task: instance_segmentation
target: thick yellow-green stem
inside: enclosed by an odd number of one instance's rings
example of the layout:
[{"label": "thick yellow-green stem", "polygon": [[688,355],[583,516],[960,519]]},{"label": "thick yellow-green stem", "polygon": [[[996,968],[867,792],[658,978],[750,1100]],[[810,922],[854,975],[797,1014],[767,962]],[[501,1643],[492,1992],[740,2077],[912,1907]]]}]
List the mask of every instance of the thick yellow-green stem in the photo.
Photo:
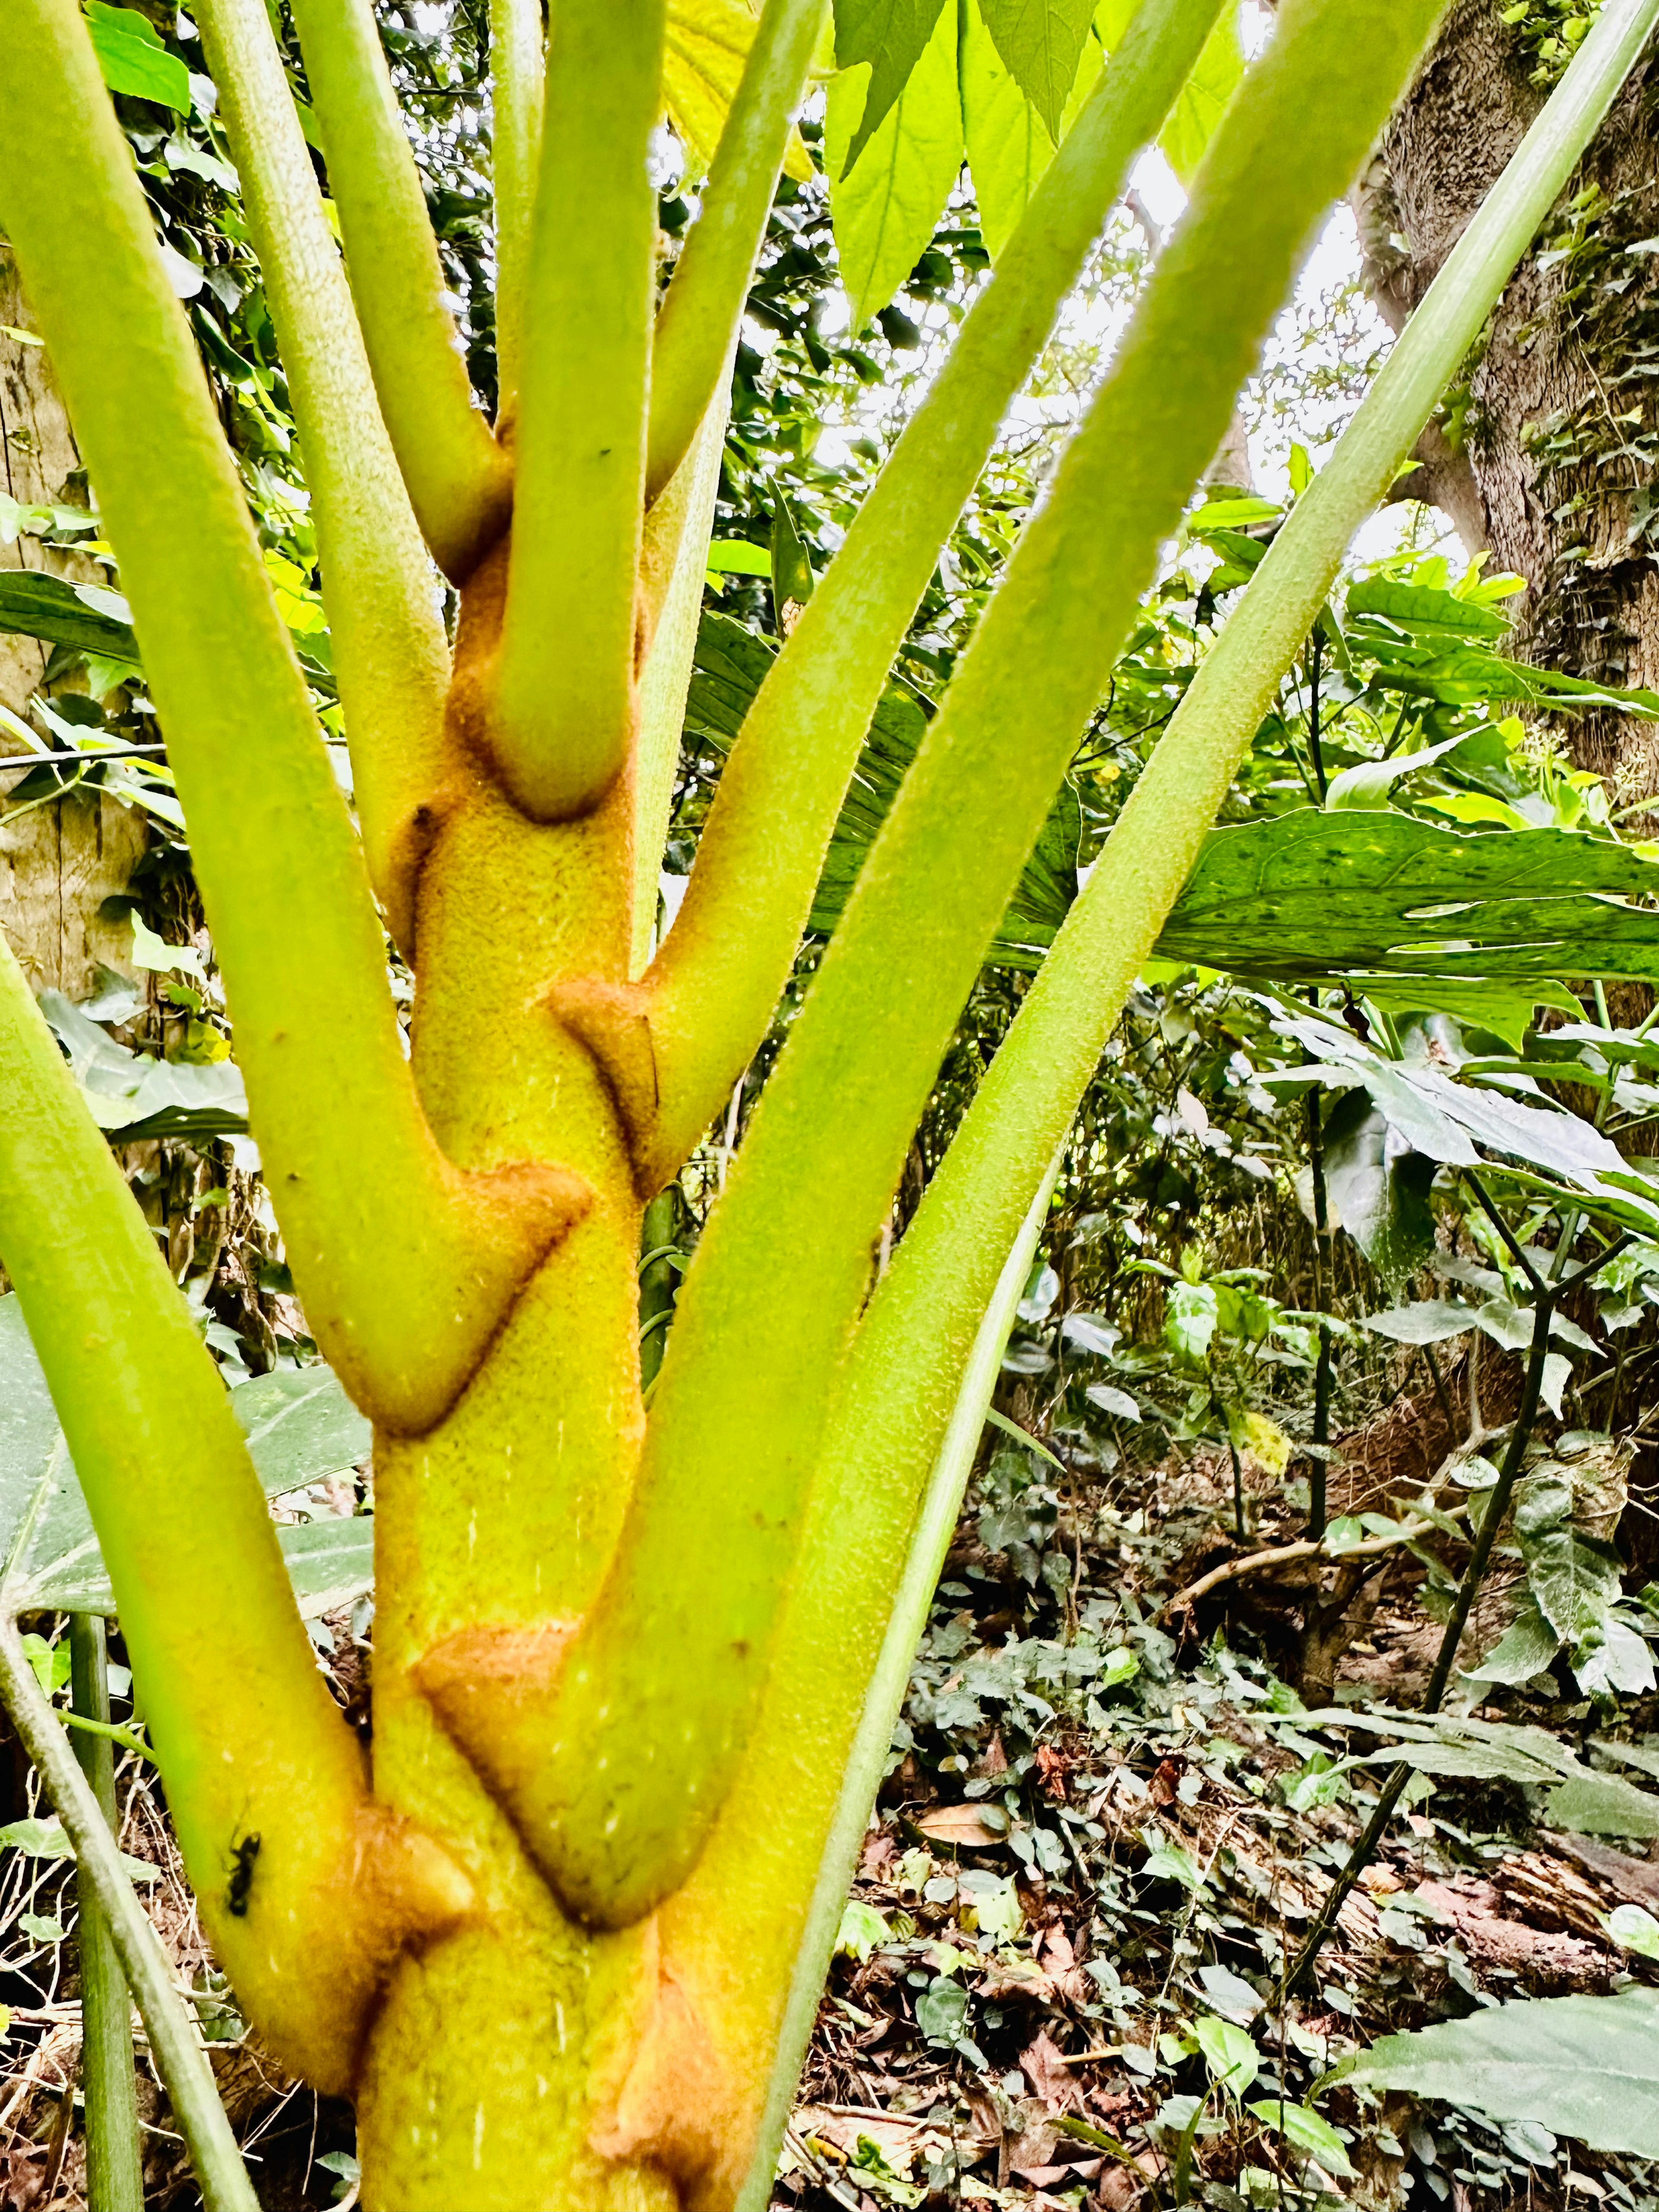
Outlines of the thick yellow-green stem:
[{"label": "thick yellow-green stem", "polygon": [[449,655],[429,562],[380,414],[354,307],[263,0],[207,0],[197,10],[238,170],[298,425],[319,544],[322,592],[347,732],[366,862],[395,941],[413,955],[412,890],[440,779]]},{"label": "thick yellow-green stem", "polygon": [[512,497],[510,462],[474,405],[422,189],[403,127],[370,0],[296,0],[294,14],[345,242],[349,275],[383,413],[422,532],[437,562],[454,582],[464,580],[506,525]]},{"label": "thick yellow-green stem", "polygon": [[[471,1903],[466,1879],[418,1829],[388,1818],[369,1798],[360,1747],[328,1693],[297,1612],[260,1484],[215,1366],[8,948],[0,939],[0,1254],[18,1291],[104,1551],[185,1865],[220,1956],[284,2060],[337,2094],[349,2090],[379,1989],[404,1946],[453,1925]],[[257,1871],[244,1914],[234,1911],[227,1889],[237,1844],[258,1836]]]},{"label": "thick yellow-green stem", "polygon": [[490,765],[518,805],[535,820],[560,821],[585,813],[602,799],[630,761],[637,718],[637,679],[648,641],[641,634],[638,594],[657,211],[646,167],[649,142],[659,113],[664,0],[560,0],[552,18],[537,212],[531,234],[515,457],[514,520],[504,620],[481,734]]},{"label": "thick yellow-green stem", "polygon": [[503,415],[515,412],[521,355],[521,327],[530,232],[539,160],[544,60],[544,35],[541,0],[490,0],[492,116],[491,147],[495,196],[497,271],[495,294],[498,387]]},{"label": "thick yellow-green stem", "polygon": [[464,1176],[440,1150],[420,1109],[386,988],[384,944],[358,841],[339,793],[287,633],[277,617],[254,532],[185,318],[164,267],[128,153],[74,0],[17,0],[6,16],[7,66],[0,73],[0,206],[115,545],[189,824],[196,867],[224,977],[270,1188],[313,1330],[363,1408],[394,1430],[420,1431],[442,1416],[539,1260],[587,1202],[582,1187],[566,1172],[516,1162],[488,1176]]},{"label": "thick yellow-green stem", "polygon": [[[360,2140],[371,2203],[393,2212],[446,2212],[455,2205],[668,2212],[668,2185],[603,2159],[594,2146],[657,1985],[653,1930],[592,1942],[561,1916],[496,1799],[452,1739],[494,1702],[544,1685],[574,1623],[590,1607],[617,1540],[644,1433],[636,1350],[639,1206],[625,1122],[612,1090],[575,1028],[628,974],[633,906],[634,790],[624,775],[594,812],[566,825],[529,822],[481,771],[460,734],[453,739],[461,794],[444,822],[421,880],[415,1069],[434,1129],[459,1164],[485,1170],[504,1157],[557,1158],[578,1169],[594,1194],[592,1209],[535,1277],[453,1413],[425,1437],[376,1439],[377,1591],[374,1776],[377,1796],[441,1840],[473,1882],[478,1903],[465,1929],[404,1964],[372,2035],[359,2094]],[[467,592],[458,645],[457,722],[490,662],[505,562],[499,550]]]}]

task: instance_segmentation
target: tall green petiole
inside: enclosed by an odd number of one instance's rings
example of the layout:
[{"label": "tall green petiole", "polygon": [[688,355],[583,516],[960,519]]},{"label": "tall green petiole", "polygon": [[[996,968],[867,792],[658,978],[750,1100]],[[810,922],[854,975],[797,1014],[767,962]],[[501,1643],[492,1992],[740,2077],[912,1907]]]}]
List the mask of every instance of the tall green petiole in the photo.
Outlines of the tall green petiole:
[{"label": "tall green petiole", "polygon": [[653,505],[676,473],[719,386],[765,229],[784,156],[791,121],[827,11],[827,0],[766,0],[703,195],[701,216],[690,234],[657,318],[653,344],[646,484],[646,503]]},{"label": "tall green petiole", "polygon": [[348,738],[366,864],[394,939],[408,955],[414,951],[413,887],[428,838],[423,828],[444,777],[443,723],[451,662],[427,552],[386,429],[357,318],[263,0],[206,0],[197,12],[241,182],[302,445],[319,550],[322,592]]},{"label": "tall green petiole", "polygon": [[[263,1491],[215,1364],[9,951],[0,941],[0,1215],[6,1225],[5,1258],[106,1559],[183,1856],[217,1950],[277,2049],[315,2079],[347,2087],[378,1984],[413,1929],[441,1929],[466,1908],[468,1885],[434,1847],[374,1804],[356,1739],[329,1696],[299,1617]],[[248,1913],[227,1906],[224,1877],[240,1837],[259,1834],[261,1882]]]},{"label": "tall green petiole", "polygon": [[[833,1681],[854,1634],[883,1629],[857,1725],[841,1765],[846,1707],[824,1714],[823,1767],[842,1778],[795,1960],[758,2142],[736,2212],[764,2212],[778,2148],[809,2043],[842,1911],[909,1685],[912,1666],[956,1529],[1008,1340],[1035,1256],[1060,1165],[1056,1154],[1039,1186],[1000,1273],[969,1352],[947,1427],[912,1528],[878,1532],[851,1504],[847,1492],[826,1493],[805,1530],[798,1587],[816,1593],[826,1571],[872,1591],[884,1592],[896,1555],[904,1563],[890,1608],[860,1607],[856,1624],[843,1613],[838,1620],[813,1596],[805,1602],[817,1632],[810,1644],[785,1632],[780,1642],[803,1677]],[[848,1550],[870,1545],[857,1576],[845,1573]]]},{"label": "tall green petiole", "polygon": [[404,130],[370,0],[298,0],[293,10],[327,161],[330,190],[339,212],[355,299],[385,418],[421,529],[441,568],[456,583],[469,576],[506,526],[512,501],[511,462],[475,405],[419,179]]},{"label": "tall green petiole", "polygon": [[496,310],[498,381],[504,413],[515,412],[522,349],[522,319],[531,227],[539,163],[545,59],[543,0],[490,0],[490,65],[493,118],[492,144],[497,258]]},{"label": "tall green petiole", "polygon": [[519,417],[514,431],[514,510],[499,647],[474,735],[517,807],[536,822],[558,822],[590,813],[623,772],[632,753],[637,722],[637,678],[648,643],[641,623],[639,578],[657,218],[646,161],[660,104],[663,0],[559,0],[551,23],[538,198],[526,272]]}]

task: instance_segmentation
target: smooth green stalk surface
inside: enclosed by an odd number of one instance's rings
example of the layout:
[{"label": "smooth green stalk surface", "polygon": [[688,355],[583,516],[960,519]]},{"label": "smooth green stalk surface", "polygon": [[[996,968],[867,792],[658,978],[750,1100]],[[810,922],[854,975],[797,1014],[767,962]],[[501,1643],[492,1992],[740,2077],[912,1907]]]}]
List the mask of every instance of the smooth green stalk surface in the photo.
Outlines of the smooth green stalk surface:
[{"label": "smooth green stalk surface", "polygon": [[113,541],[190,829],[192,855],[222,970],[268,1182],[310,1325],[361,1406],[394,1430],[428,1427],[453,1400],[523,1282],[584,1200],[570,1178],[542,1169],[463,1178],[441,1156],[421,1112],[386,984],[384,941],[359,842],[336,782],[182,309],[163,264],[137,179],[75,0],[10,0],[0,89],[0,207]]},{"label": "smooth green stalk surface", "polygon": [[427,552],[386,429],[344,270],[325,217],[310,159],[263,0],[204,0],[197,11],[238,170],[301,441],[320,556],[321,586],[351,757],[356,799],[370,875],[400,945],[413,950],[410,878],[416,860],[414,817],[438,786],[450,658]]},{"label": "smooth green stalk surface", "polygon": [[1008,403],[1030,371],[1140,147],[1154,137],[1214,23],[1220,0],[1146,0],[1037,190],[929,392],[866,498],[852,528],[768,675],[724,771],[675,929],[649,975],[662,1109],[647,1180],[665,1179],[689,1152],[753,1054],[793,960],[836,817],[902,636],[932,574],[940,547],[981,470]]},{"label": "smooth green stalk surface", "polygon": [[587,813],[616,781],[630,756],[636,721],[637,605],[657,220],[646,159],[659,111],[664,0],[558,0],[551,21],[539,188],[527,272],[511,563],[489,742],[494,764],[514,801],[536,821],[557,821]]},{"label": "smooth green stalk surface", "polygon": [[425,201],[404,128],[369,0],[295,0],[294,16],[326,155],[330,190],[341,218],[351,284],[385,418],[422,533],[441,568],[456,582],[464,580],[505,525],[511,501],[510,466],[473,402]]},{"label": "smooth green stalk surface", "polygon": [[635,887],[629,968],[630,979],[643,974],[654,948],[662,864],[671,816],[695,647],[702,613],[707,556],[719,486],[729,409],[729,370],[678,476],[653,507],[645,523],[643,569],[646,589],[659,600],[640,696],[639,735],[634,763]]},{"label": "smooth green stalk surface", "polygon": [[[836,1936],[909,1683],[917,1648],[954,1533],[1018,1304],[1030,1273],[1060,1163],[1057,1154],[1041,1182],[1000,1273],[973,1345],[900,1573],[893,1553],[861,1555],[858,1583],[870,1616],[886,1615],[885,1632],[845,1766],[790,1987],[755,2160],[736,2212],[765,2212],[780,2143],[817,2014]],[[804,1545],[795,1605],[795,1644],[806,1613],[817,1614],[820,1665],[830,1672],[848,1627],[842,1610],[814,1603],[813,1592],[823,1587],[812,1570],[855,1547],[866,1531],[831,1513]]]},{"label": "smooth green stalk surface", "polygon": [[767,0],[702,198],[702,211],[687,240],[657,319],[653,367],[646,486],[647,503],[653,503],[678,469],[720,383],[767,225],[793,117],[828,9],[828,0]]},{"label": "smooth green stalk surface", "polygon": [[1281,529],[1178,708],[1030,992],[872,1301],[853,1360],[846,1406],[859,1446],[835,1479],[869,1486],[913,1480],[948,1415],[949,1400],[933,1369],[970,1339],[996,1254],[1028,1200],[1039,1162],[1067,1127],[1133,983],[1188,876],[1240,760],[1274,700],[1280,678],[1316,620],[1354,531],[1377,505],[1659,19],[1659,0],[1612,0],[1401,335],[1358,414]]},{"label": "smooth green stalk surface", "polygon": [[1274,40],[1228,112],[1106,384],[1059,465],[1051,496],[1031,520],[870,856],[687,1275],[616,1569],[566,1661],[550,1756],[526,1804],[566,1900],[599,1923],[632,1920],[683,1880],[724,1799],[751,1723],[829,1402],[868,1283],[872,1251],[952,1026],[1169,532],[1211,453],[1319,217],[1352,173],[1439,13],[1442,0],[1286,0]]},{"label": "smooth green stalk surface", "polygon": [[491,145],[497,262],[496,311],[498,382],[504,411],[511,411],[518,392],[521,350],[520,331],[531,227],[539,160],[544,61],[544,40],[542,0],[490,0],[492,112]]},{"label": "smooth green stalk surface", "polygon": [[[143,2212],[144,2194],[131,2021],[131,2000],[107,1919],[100,1906],[95,1883],[85,1867],[77,1867],[77,1950],[81,1972],[82,2035],[82,2057],[88,2212]],[[71,1692],[76,1711],[82,1718],[109,1727],[109,1706],[105,1623],[98,1615],[79,1614],[70,1617]],[[81,1733],[74,1740],[73,1751],[111,1834],[119,1835],[112,1743],[107,1737]]]},{"label": "smooth green stalk surface", "polygon": [[0,1621],[0,1696],[74,1848],[82,1879],[97,1899],[122,1968],[139,2007],[176,2121],[186,2141],[208,2212],[260,2212],[207,2061],[173,1983],[167,1960],[121,1867],[119,1851],[100,1805],[23,1652],[14,1621]]}]

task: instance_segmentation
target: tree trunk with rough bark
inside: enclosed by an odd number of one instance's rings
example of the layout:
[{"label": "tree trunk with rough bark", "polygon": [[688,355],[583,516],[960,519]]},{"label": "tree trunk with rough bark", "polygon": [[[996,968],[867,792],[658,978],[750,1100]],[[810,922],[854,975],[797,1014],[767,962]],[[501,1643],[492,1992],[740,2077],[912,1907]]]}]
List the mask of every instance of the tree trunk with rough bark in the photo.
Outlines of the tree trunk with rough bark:
[{"label": "tree trunk with rough bark", "polygon": [[[1513,604],[1521,656],[1607,684],[1659,687],[1659,182],[1655,157],[1659,52],[1650,53],[1633,73],[1574,181],[1511,282],[1467,369],[1417,448],[1418,471],[1400,489],[1439,506],[1471,551],[1488,547],[1492,567],[1523,576],[1528,589]],[[1390,122],[1356,198],[1368,291],[1396,331],[1421,297],[1540,106],[1565,56],[1548,52],[1545,10],[1507,24],[1501,0],[1455,0],[1437,45]],[[1659,791],[1659,731],[1609,710],[1592,710],[1565,723],[1565,739],[1577,763],[1607,777],[1614,806],[1627,806]]]},{"label": "tree trunk with rough bark", "polygon": [[[23,740],[0,726],[0,921],[34,989],[58,988],[76,1000],[90,995],[98,963],[129,970],[132,937],[125,921],[106,920],[99,911],[104,901],[124,890],[147,842],[143,817],[98,792],[77,793],[6,819],[7,795],[21,779],[9,770],[11,756],[27,756]],[[0,251],[0,492],[23,507],[59,502],[80,458],[44,349],[25,335],[31,321],[9,256]],[[19,716],[44,675],[50,649],[32,639],[0,633],[0,704]],[[0,570],[49,568],[77,581],[104,583],[104,574],[91,561],[45,548],[33,537],[9,532],[8,510],[0,507]]]}]

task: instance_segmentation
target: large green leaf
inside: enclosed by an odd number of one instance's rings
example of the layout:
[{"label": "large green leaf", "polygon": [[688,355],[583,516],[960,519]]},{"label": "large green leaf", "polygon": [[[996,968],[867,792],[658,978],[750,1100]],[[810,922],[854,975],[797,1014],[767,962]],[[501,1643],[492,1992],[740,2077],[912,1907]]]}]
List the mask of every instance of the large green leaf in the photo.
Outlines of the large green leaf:
[{"label": "large green leaf", "polygon": [[1339,2071],[1346,2081],[1470,2106],[1501,2120],[1528,2119],[1605,2153],[1659,2157],[1659,1992],[1634,1989],[1607,1997],[1573,1996],[1512,2003],[1410,2033],[1385,2037]]},{"label": "large green leaf", "polygon": [[778,648],[771,641],[730,617],[707,610],[702,615],[695,646],[693,668],[688,691],[685,720],[688,728],[708,738],[722,754],[734,743]]},{"label": "large green leaf", "polygon": [[112,91],[153,101],[187,114],[191,106],[189,73],[183,61],[167,50],[149,19],[137,9],[105,4],[105,0],[90,0],[86,12],[91,40],[104,80]]},{"label": "large green leaf", "polygon": [[1528,1682],[1551,1665],[1562,1647],[1562,1638],[1549,1626],[1529,1593],[1523,1593],[1514,1619],[1477,1668],[1467,1670],[1466,1679],[1512,1685]]},{"label": "large green leaf", "polygon": [[[965,0],[960,20],[959,78],[965,147],[984,242],[994,261],[1017,227],[1038,182],[1054,156],[1054,141],[999,53],[976,0]],[[1103,60],[1100,46],[1090,40],[1083,48],[1083,58],[1060,117],[1059,137],[1062,141],[1097,84]]]},{"label": "large green leaf", "polygon": [[64,578],[33,570],[9,569],[0,572],[0,632],[26,635],[109,659],[138,661],[138,647],[125,600],[115,592],[93,586],[72,584]]},{"label": "large green leaf", "polygon": [[832,165],[832,175],[858,161],[871,138],[905,91],[944,15],[955,17],[955,8],[944,9],[943,0],[836,0],[834,9],[836,62],[842,72],[869,64],[871,71],[861,112],[856,116],[842,161]]},{"label": "large green leaf", "polygon": [[1443,630],[1437,638],[1426,627],[1407,637],[1370,625],[1360,641],[1373,663],[1368,681],[1376,690],[1396,690],[1449,705],[1530,704],[1549,708],[1601,706],[1645,719],[1659,718],[1659,693],[1638,689],[1619,690],[1548,669],[1516,663],[1470,641],[1449,641]]},{"label": "large green leaf", "polygon": [[278,1539],[301,1615],[311,1620],[341,1611],[372,1589],[374,1582],[374,1522],[371,1516],[329,1516],[279,1526]]},{"label": "large green leaf", "polygon": [[82,1008],[58,992],[46,991],[40,995],[40,1011],[67,1053],[85,1105],[100,1129],[126,1143],[165,1137],[204,1138],[243,1133],[248,1127],[246,1091],[240,1068],[230,1059],[209,1063],[171,1062],[137,1053],[119,1043]]},{"label": "large green leaf", "polygon": [[[44,1609],[114,1613],[114,1599],[47,1385],[15,1295],[0,1298],[0,1605],[9,1616]],[[368,1454],[369,1431],[330,1369],[320,1368],[254,1378],[230,1394],[266,1494],[278,1497],[352,1468]],[[302,1612],[313,1618],[352,1601],[372,1585],[372,1521],[365,1516],[329,1516],[282,1526],[276,1531]]]},{"label": "large green leaf", "polygon": [[1541,1615],[1565,1644],[1575,1648],[1604,1628],[1609,1609],[1621,1594],[1620,1562],[1612,1546],[1589,1538],[1568,1525],[1550,1529],[1532,1543],[1524,1543],[1531,1590]]},{"label": "large green leaf", "polygon": [[827,99],[825,136],[834,232],[855,333],[886,306],[927,247],[960,173],[964,146],[957,64],[957,10],[951,6],[942,10],[902,91],[867,138],[863,122],[874,97],[861,70],[844,70],[831,81]]},{"label": "large green leaf", "polygon": [[[688,182],[706,177],[736,95],[756,32],[756,15],[744,0],[669,0],[665,11],[663,68],[663,104],[688,155]],[[791,131],[785,172],[798,181],[807,182],[816,172],[797,131]],[[303,126],[308,112],[299,107]]]},{"label": "large green leaf", "polygon": [[[1238,8],[1230,0],[1169,115],[1158,144],[1182,183],[1190,183],[1224,112],[1243,75],[1244,58],[1237,27]],[[1140,0],[1101,0],[1095,16],[1096,32],[1109,55],[1118,47],[1135,15]],[[1263,548],[1255,548],[1258,559]]]},{"label": "large green leaf", "polygon": [[1400,1343],[1414,1346],[1431,1345],[1452,1340],[1470,1331],[1476,1324],[1476,1309],[1461,1303],[1441,1299],[1419,1301],[1406,1306],[1379,1312],[1363,1318],[1362,1325],[1370,1331]]},{"label": "large green leaf", "polygon": [[1281,981],[1363,976],[1483,981],[1607,975],[1659,978],[1659,908],[1649,902],[1659,898],[1659,868],[1613,841],[1552,828],[1468,836],[1387,811],[1328,813],[1304,808],[1270,821],[1213,832],[1157,945],[1158,956]]},{"label": "large green leaf", "polygon": [[1574,1832],[1650,1839],[1659,1838],[1659,1800],[1617,1776],[1588,1771],[1557,1785],[1545,1802],[1544,1814],[1547,1824]]},{"label": "large green leaf", "polygon": [[[1303,1045],[1316,1058],[1302,1066],[1263,1073],[1268,1087],[1316,1081],[1337,1091],[1362,1086],[1394,1129],[1398,1145],[1449,1166],[1477,1166],[1484,1149],[1511,1161],[1623,1219],[1630,1203],[1603,1181],[1613,1177],[1620,1192],[1632,1184],[1626,1164],[1612,1143],[1590,1124],[1567,1111],[1511,1097],[1496,1090],[1452,1079],[1427,1056],[1388,1060],[1340,1024],[1316,1015],[1285,1013],[1273,1018],[1275,1033]],[[1650,1192],[1639,1186],[1650,1201],[1638,1216],[1650,1235],[1655,1224]],[[1477,1324],[1486,1327],[1490,1307],[1477,1311]]]},{"label": "large green leaf", "polygon": [[1077,76],[1091,24],[1094,0],[980,0],[983,20],[998,52],[1022,92],[1031,101],[1054,143],[1059,142],[1062,116]]},{"label": "large green leaf", "polygon": [[[1297,1729],[1328,1727],[1394,1738],[1383,1747],[1345,1759],[1343,1767],[1389,1767],[1398,1763],[1437,1777],[1509,1780],[1549,1792],[1542,1808],[1545,1824],[1576,1832],[1647,1838],[1659,1836],[1659,1796],[1615,1775],[1584,1765],[1564,1742],[1541,1728],[1481,1721],[1453,1714],[1410,1715],[1384,1708],[1362,1714],[1335,1707],[1294,1717]],[[1627,1756],[1621,1747],[1611,1744],[1596,1747],[1618,1757]],[[1538,1663],[1547,1665],[1558,1646],[1550,1647]]]},{"label": "large green leaf", "polygon": [[372,1425],[350,1401],[331,1369],[320,1364],[299,1370],[280,1369],[243,1382],[232,1391],[232,1405],[267,1493],[277,1497],[354,1468],[370,1455]]},{"label": "large green leaf", "polygon": [[1229,5],[1209,38],[1160,135],[1159,145],[1182,184],[1190,184],[1224,111],[1244,74],[1244,57],[1239,37],[1237,5]]},{"label": "large green leaf", "polygon": [[[1519,1037],[1535,998],[1562,1004],[1559,978],[1626,975],[1659,981],[1659,867],[1613,840],[1553,828],[1470,836],[1382,809],[1330,813],[1307,807],[1265,822],[1213,831],[1155,947],[1156,957],[1274,981],[1346,980],[1394,1006],[1435,1007]],[[813,927],[830,927],[920,737],[921,710],[891,692],[882,705],[837,829],[814,912]],[[1079,825],[1074,799],[1063,789],[992,956],[994,963],[1035,969],[1075,898]],[[688,720],[722,741],[734,738],[771,658],[769,645],[728,618],[711,615],[702,623]]]},{"label": "large green leaf", "polygon": [[1329,1224],[1345,1229],[1385,1279],[1408,1274],[1433,1248],[1436,1221],[1428,1199],[1437,1165],[1414,1152],[1401,1152],[1389,1140],[1389,1123],[1361,1089],[1339,1096],[1329,1111],[1324,1127],[1324,1171]]},{"label": "large green leaf", "polygon": [[1494,638],[1506,635],[1511,625],[1497,608],[1462,598],[1449,592],[1402,583],[1380,576],[1355,582],[1347,593],[1346,613],[1350,621],[1360,614],[1379,615],[1413,634],[1433,637]]},{"label": "large green leaf", "polygon": [[1036,185],[1054,156],[1054,145],[1047,131],[998,52],[975,0],[968,0],[962,19],[959,74],[965,149],[985,245],[994,260],[1013,233]]}]

